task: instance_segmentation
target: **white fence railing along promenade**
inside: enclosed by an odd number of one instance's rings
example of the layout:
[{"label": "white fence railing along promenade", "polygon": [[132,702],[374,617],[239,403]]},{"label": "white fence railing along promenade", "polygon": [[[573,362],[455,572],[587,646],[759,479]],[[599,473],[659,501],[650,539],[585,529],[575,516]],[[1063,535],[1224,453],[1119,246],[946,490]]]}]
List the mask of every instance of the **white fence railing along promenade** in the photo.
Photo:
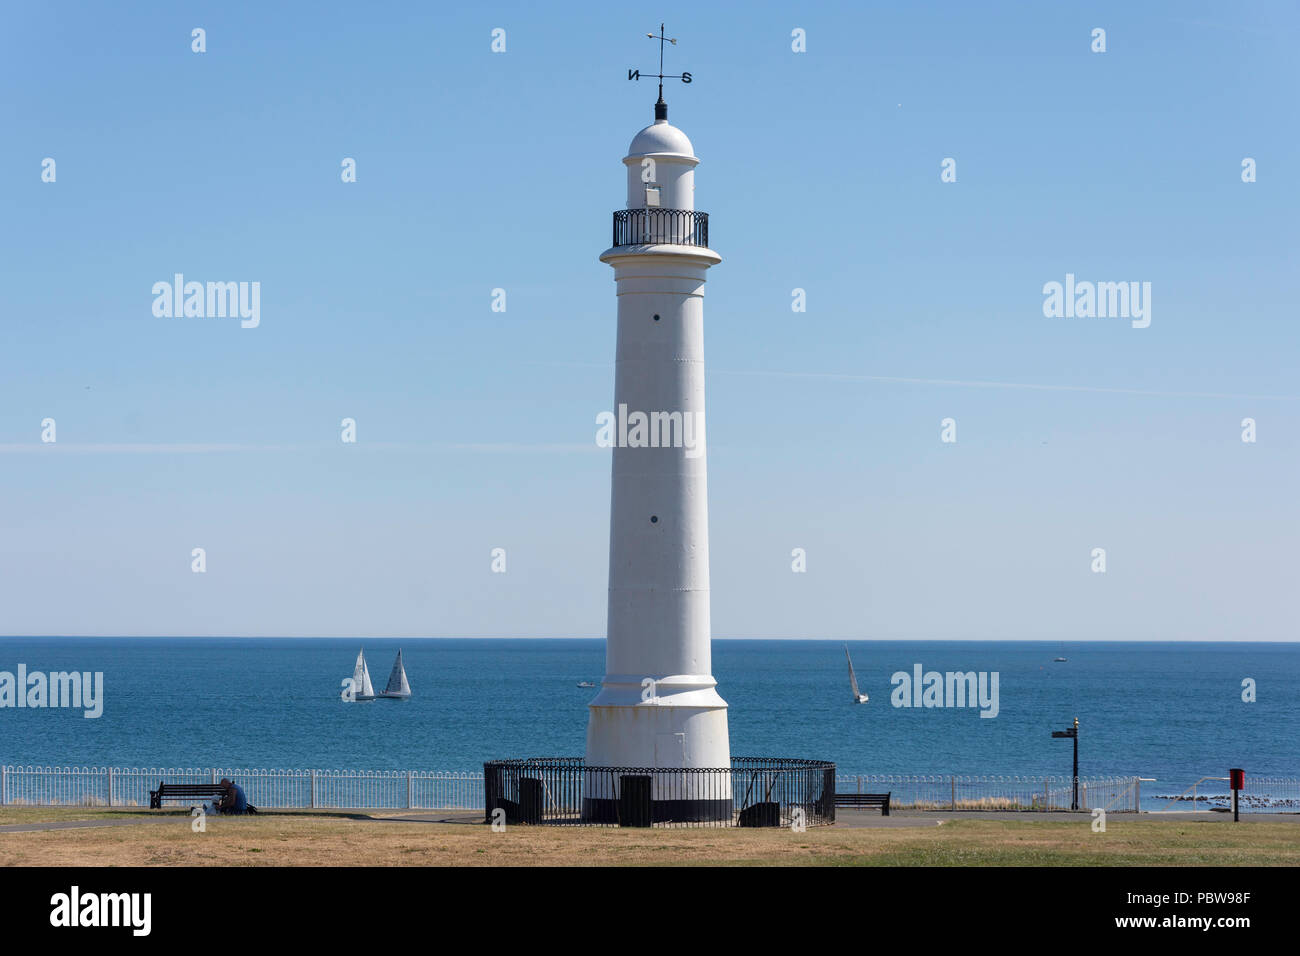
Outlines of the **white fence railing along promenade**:
[{"label": "white fence railing along promenade", "polygon": [[482,772],[307,770],[288,770],[237,768],[128,768],[4,766],[0,768],[0,805],[149,806],[149,791],[157,789],[159,782],[196,784],[217,782],[224,777],[239,783],[251,803],[260,808],[449,809],[483,810]]},{"label": "white fence railing along promenade", "polygon": [[[1042,811],[1071,809],[1074,793],[1074,781],[1072,777],[873,774],[841,775],[836,778],[836,791],[843,793],[891,793],[890,806],[900,809],[951,810],[1013,810]],[[1139,810],[1141,797],[1139,777],[1087,778],[1079,777],[1078,801],[1080,810],[1099,808],[1112,812]]]},{"label": "white fence railing along promenade", "polygon": [[[906,809],[958,810],[962,809],[1061,810],[1072,807],[1074,779],[1067,776],[998,776],[875,774],[836,774],[836,792],[891,793],[891,807]],[[1108,812],[1169,809],[1174,810],[1227,809],[1231,804],[1226,782],[1171,797],[1148,782],[1145,795],[1143,791],[1144,778],[1125,776],[1121,777],[1079,777],[1078,801],[1081,810],[1103,809]],[[1240,805],[1241,812],[1300,813],[1300,777],[1247,777]],[[1227,778],[1201,778],[1205,780],[1223,780]]]},{"label": "white fence railing along promenade", "polygon": [[[484,810],[483,772],[308,770],[233,768],[126,768],[27,766],[0,765],[0,805],[148,807],[150,793],[162,780],[171,783],[212,783],[225,777],[240,783],[251,803],[261,808]],[[873,774],[839,774],[835,778],[838,793],[891,791],[891,806],[901,809],[999,809],[1037,811],[1070,809],[1073,795],[1072,777]],[[1169,804],[1169,798],[1148,790],[1144,798],[1140,777],[1080,777],[1078,802],[1081,810],[1100,808],[1113,812],[1158,809]],[[1242,812],[1300,812],[1300,778],[1248,777],[1241,805]],[[1227,806],[1227,794],[1194,793],[1176,798],[1170,809],[1206,809]]]}]

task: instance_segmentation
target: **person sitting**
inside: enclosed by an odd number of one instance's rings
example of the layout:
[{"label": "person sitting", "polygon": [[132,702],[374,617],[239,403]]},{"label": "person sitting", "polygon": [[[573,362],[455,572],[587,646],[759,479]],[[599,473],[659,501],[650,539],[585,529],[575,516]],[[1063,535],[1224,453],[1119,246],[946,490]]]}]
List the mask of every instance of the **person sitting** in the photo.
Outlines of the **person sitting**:
[{"label": "person sitting", "polygon": [[240,786],[227,778],[222,778],[219,783],[224,789],[224,794],[214,807],[214,812],[225,814],[245,814],[248,810],[248,803],[244,792]]}]

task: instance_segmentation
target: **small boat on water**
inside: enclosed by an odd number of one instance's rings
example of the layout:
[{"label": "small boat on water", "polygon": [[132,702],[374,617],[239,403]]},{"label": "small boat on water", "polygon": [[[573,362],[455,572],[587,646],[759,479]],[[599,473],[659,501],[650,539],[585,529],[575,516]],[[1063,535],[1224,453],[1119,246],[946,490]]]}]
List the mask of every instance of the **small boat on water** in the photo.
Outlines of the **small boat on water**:
[{"label": "small boat on water", "polygon": [[1068,658],[1062,656],[1054,658],[1053,662],[1068,662]]},{"label": "small boat on water", "polygon": [[580,688],[593,688],[597,686],[594,682],[590,681],[579,681],[576,686]]},{"label": "small boat on water", "polygon": [[851,690],[853,695],[854,703],[863,704],[869,702],[869,696],[865,693],[860,692],[850,655],[846,644],[844,645],[850,681]]},{"label": "small boat on water", "polygon": [[404,669],[401,650],[399,650],[385,690],[378,696],[383,699],[408,699],[411,695],[411,689]]},{"label": "small boat on water", "polygon": [[359,653],[354,669],[353,679],[353,701],[368,701],[376,699],[373,687],[364,656],[364,648]]}]

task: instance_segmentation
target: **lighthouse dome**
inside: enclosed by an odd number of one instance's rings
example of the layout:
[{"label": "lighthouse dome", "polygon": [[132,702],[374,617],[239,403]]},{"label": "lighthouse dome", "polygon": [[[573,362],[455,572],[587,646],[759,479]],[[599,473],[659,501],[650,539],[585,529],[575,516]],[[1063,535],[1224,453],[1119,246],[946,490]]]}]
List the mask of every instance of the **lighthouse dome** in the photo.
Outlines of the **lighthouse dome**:
[{"label": "lighthouse dome", "polygon": [[693,146],[684,132],[668,123],[667,120],[660,120],[643,129],[634,138],[628,150],[628,156],[639,156],[668,153],[694,157]]}]

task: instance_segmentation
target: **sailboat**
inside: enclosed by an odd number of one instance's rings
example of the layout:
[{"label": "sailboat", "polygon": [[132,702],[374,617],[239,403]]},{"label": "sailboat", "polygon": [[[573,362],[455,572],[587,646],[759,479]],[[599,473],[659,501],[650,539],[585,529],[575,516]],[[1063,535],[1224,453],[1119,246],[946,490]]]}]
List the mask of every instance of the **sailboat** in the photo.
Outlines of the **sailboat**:
[{"label": "sailboat", "polygon": [[354,671],[353,680],[354,701],[367,701],[376,699],[364,655],[364,649],[359,652]]},{"label": "sailboat", "polygon": [[379,696],[385,699],[408,699],[411,695],[411,691],[403,665],[401,649],[398,653],[385,689]]},{"label": "sailboat", "polygon": [[847,663],[851,689],[855,703],[862,704],[868,702],[869,696],[865,693],[860,692],[856,678],[851,658],[846,644],[844,646]]}]

